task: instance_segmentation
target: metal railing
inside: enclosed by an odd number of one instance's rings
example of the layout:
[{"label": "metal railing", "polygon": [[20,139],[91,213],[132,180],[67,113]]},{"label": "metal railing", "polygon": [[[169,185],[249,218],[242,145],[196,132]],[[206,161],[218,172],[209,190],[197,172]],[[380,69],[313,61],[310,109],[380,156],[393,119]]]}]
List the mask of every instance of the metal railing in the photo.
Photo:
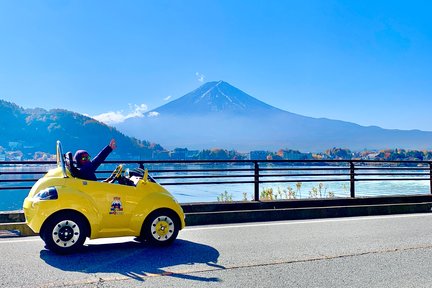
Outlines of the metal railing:
[{"label": "metal railing", "polygon": [[[153,177],[162,185],[212,185],[235,184],[253,184],[253,200],[257,202],[260,198],[260,190],[262,184],[279,183],[328,182],[345,182],[349,183],[350,198],[356,198],[356,183],[369,181],[429,181],[429,189],[428,193],[432,194],[432,161],[389,161],[367,160],[188,160],[176,161],[170,160],[164,161],[118,160],[116,161],[106,161],[97,173],[99,179],[103,179],[111,172],[113,166],[120,163],[132,166],[137,165],[148,168]],[[0,190],[29,190],[38,179],[57,163],[54,161],[0,161]]]}]

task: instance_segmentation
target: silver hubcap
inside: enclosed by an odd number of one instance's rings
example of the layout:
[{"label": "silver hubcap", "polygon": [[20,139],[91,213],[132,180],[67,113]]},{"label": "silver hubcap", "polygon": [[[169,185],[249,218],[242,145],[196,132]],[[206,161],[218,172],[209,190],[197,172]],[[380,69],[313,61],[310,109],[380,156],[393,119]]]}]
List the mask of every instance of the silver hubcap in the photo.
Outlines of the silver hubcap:
[{"label": "silver hubcap", "polygon": [[155,239],[159,241],[165,241],[171,238],[171,237],[174,233],[174,223],[170,217],[166,216],[159,216],[152,222],[151,229],[151,233],[154,238]]},{"label": "silver hubcap", "polygon": [[64,220],[60,222],[54,227],[54,228],[52,232],[52,236],[54,243],[59,246],[65,248],[73,246],[78,240],[80,235],[80,230],[78,225],[74,222],[70,220]]}]

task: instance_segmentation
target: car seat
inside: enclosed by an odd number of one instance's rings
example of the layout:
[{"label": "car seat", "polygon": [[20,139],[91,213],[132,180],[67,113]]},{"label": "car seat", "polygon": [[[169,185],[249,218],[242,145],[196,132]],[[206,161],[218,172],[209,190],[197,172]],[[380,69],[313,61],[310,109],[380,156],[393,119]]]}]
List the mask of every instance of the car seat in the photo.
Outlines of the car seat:
[{"label": "car seat", "polygon": [[76,168],[74,163],[73,161],[73,157],[71,152],[70,151],[66,153],[65,154],[66,162],[65,160],[66,166],[70,172],[72,176],[73,177],[78,177],[79,173],[78,174],[78,169]]}]

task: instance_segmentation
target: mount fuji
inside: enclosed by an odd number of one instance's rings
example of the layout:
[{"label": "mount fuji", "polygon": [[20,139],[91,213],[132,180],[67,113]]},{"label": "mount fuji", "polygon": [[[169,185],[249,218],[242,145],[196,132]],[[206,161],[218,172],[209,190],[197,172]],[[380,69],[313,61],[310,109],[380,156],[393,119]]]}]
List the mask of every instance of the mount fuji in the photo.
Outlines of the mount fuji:
[{"label": "mount fuji", "polygon": [[385,129],[375,126],[361,126],[357,124],[343,121],[308,117],[282,110],[265,103],[253,97],[223,81],[205,83],[195,90],[147,113],[142,117],[134,117],[116,125],[119,130],[128,135],[141,139],[146,139],[158,143],[167,148],[186,147],[190,149],[207,149],[216,147],[243,151],[258,150],[276,150],[282,148],[286,148],[312,152],[321,151],[333,147],[348,148],[352,150],[392,148],[419,149],[429,149],[432,145],[432,132],[428,132],[416,130],[395,130]]}]

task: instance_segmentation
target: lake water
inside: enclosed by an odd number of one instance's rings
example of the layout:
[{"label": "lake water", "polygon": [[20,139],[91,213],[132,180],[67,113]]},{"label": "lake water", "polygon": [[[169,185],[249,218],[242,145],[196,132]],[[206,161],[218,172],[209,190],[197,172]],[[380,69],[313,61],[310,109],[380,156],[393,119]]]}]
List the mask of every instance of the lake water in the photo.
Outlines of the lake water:
[{"label": "lake water", "polygon": [[[316,179],[348,180],[349,176],[302,176],[306,171],[261,171],[260,174],[264,176],[260,180],[271,181],[292,180],[292,183],[260,183],[260,193],[264,195],[263,191],[267,192],[267,197],[270,197],[268,193],[272,188],[272,199],[300,199],[338,197],[350,197],[350,181],[323,181],[307,182]],[[230,165],[222,164],[204,165],[200,164],[164,165],[149,165],[145,168],[160,171],[151,175],[158,177],[157,181],[161,183],[207,182],[232,181],[253,181],[253,171],[203,171],[207,170],[217,170],[226,169],[245,170],[252,169],[251,165]],[[240,201],[253,199],[254,183],[244,183],[242,184],[211,184],[189,185],[164,185],[164,187],[172,193],[180,203],[209,202],[224,200]],[[355,183],[356,196],[360,197],[390,195],[430,194],[429,180],[412,181],[414,180],[398,181],[380,180],[382,181],[361,181]],[[0,180],[11,180],[15,179],[28,180],[37,179],[43,176],[43,173],[54,166],[44,165],[45,166],[5,167],[0,167]],[[0,211],[20,210],[29,190],[0,190]],[[347,173],[347,170],[332,170],[326,171],[316,170],[307,173],[328,173],[332,174]],[[40,174],[10,175],[3,172],[36,172]],[[219,176],[219,178],[185,178],[185,176],[212,176]],[[0,182],[1,187],[18,186],[14,183]],[[106,165],[99,170],[110,171],[116,166]],[[387,171],[370,169],[367,173],[382,173]],[[34,181],[17,184],[21,186],[32,186]],[[405,176],[396,176],[400,179],[413,177],[405,174]],[[377,178],[377,176],[363,176],[362,179]],[[416,173],[413,171],[404,169],[403,173]],[[272,176],[276,174],[288,174],[292,176]],[[187,170],[193,171],[186,173],[178,170]],[[162,177],[179,177],[172,179],[166,179]],[[97,176],[108,177],[107,173]],[[137,165],[127,165],[134,169]],[[166,170],[175,170],[178,172],[171,172]]]}]

